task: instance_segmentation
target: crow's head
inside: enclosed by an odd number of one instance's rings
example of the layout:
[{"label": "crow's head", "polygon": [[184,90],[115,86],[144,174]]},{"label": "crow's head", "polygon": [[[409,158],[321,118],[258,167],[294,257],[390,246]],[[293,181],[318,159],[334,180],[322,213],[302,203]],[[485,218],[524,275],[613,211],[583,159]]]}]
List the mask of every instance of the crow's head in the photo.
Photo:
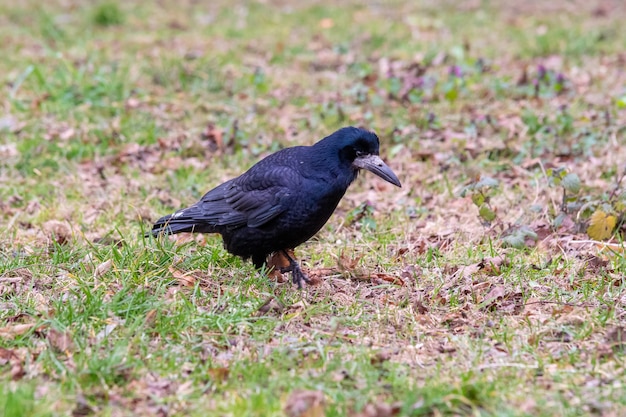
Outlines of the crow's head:
[{"label": "crow's head", "polygon": [[339,130],[323,140],[322,142],[332,143],[333,148],[337,149],[339,158],[342,164],[349,164],[356,172],[360,169],[368,170],[386,181],[401,188],[401,183],[395,174],[384,162],[379,155],[379,140],[375,133],[366,130],[354,127],[346,127]]}]

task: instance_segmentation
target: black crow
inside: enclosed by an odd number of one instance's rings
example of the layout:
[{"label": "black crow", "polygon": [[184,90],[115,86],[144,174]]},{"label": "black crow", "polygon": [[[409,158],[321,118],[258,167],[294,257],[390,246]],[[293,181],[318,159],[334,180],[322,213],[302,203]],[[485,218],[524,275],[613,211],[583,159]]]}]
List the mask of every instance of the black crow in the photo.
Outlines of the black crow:
[{"label": "black crow", "polygon": [[218,233],[222,235],[225,247],[231,253],[245,259],[251,258],[256,268],[261,268],[270,253],[282,252],[289,261],[289,266],[280,272],[292,272],[292,281],[301,288],[303,282],[309,281],[296,262],[287,252],[308,240],[320,230],[332,214],[349,186],[356,178],[360,169],[368,170],[392,184],[401,187],[399,179],[379,156],[379,138],[372,132],[354,127],[345,127],[311,146],[299,146],[283,149],[264,158],[243,174],[220,185],[205,194],[196,204],[159,219],[147,235],[174,234],[183,232]]}]

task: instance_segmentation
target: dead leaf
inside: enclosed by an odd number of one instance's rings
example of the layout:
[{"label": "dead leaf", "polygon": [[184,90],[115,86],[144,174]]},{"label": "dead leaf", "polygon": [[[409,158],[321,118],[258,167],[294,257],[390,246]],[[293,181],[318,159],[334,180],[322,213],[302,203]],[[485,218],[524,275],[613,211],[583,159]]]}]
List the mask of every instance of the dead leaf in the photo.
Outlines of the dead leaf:
[{"label": "dead leaf", "polygon": [[183,272],[172,266],[168,268],[169,271],[176,280],[178,285],[189,287],[194,287],[197,277],[195,276],[193,271],[187,272]]},{"label": "dead leaf", "polygon": [[504,286],[500,285],[496,285],[491,288],[489,292],[485,297],[483,302],[486,303],[492,303],[498,300],[499,300],[503,299],[506,293]]},{"label": "dead leaf", "polygon": [[267,314],[268,312],[272,312],[280,314],[284,310],[284,306],[274,297],[270,297],[257,309],[257,313],[261,315]]},{"label": "dead leaf", "polygon": [[284,410],[288,417],[324,417],[325,413],[324,409],[325,403],[324,393],[320,391],[300,390],[297,390],[292,392],[287,400]]},{"label": "dead leaf", "polygon": [[404,286],[405,284],[403,280],[399,277],[394,276],[382,273],[377,273],[373,275],[372,283],[376,284],[381,283],[389,283],[400,286]]},{"label": "dead leaf", "polygon": [[334,22],[333,19],[329,18],[324,18],[319,21],[319,26],[323,29],[329,29],[333,27],[334,26]]},{"label": "dead leaf", "polygon": [[70,334],[67,330],[65,331],[60,331],[51,327],[48,331],[47,338],[51,346],[60,352],[66,353],[69,351],[73,350],[74,345]]},{"label": "dead leaf", "polygon": [[44,222],[42,227],[49,237],[53,238],[60,246],[70,241],[72,237],[72,231],[71,227],[69,223],[65,221],[54,220],[51,220]]},{"label": "dead leaf", "polygon": [[224,381],[228,378],[230,372],[228,367],[218,367],[216,368],[211,368],[207,371],[212,380],[219,382],[223,382]]},{"label": "dead leaf", "polygon": [[26,333],[35,327],[35,323],[22,323],[6,326],[0,329],[0,338],[3,338],[11,340],[17,336],[22,335]]},{"label": "dead leaf", "polygon": [[590,219],[590,223],[588,228],[587,233],[591,239],[598,240],[604,240],[609,238],[612,234],[617,222],[617,217],[613,215],[605,213],[604,211],[597,209],[592,215]]},{"label": "dead leaf", "polygon": [[402,408],[402,402],[397,402],[392,404],[381,403],[373,404],[371,403],[366,405],[360,413],[352,414],[351,417],[391,417],[399,415]]},{"label": "dead leaf", "polygon": [[66,141],[72,138],[75,134],[75,129],[71,127],[68,127],[68,128],[64,130],[59,133],[59,139]]},{"label": "dead leaf", "polygon": [[17,380],[22,378],[25,374],[23,366],[22,360],[14,350],[0,347],[0,366],[11,364],[11,376],[12,380]]},{"label": "dead leaf", "polygon": [[95,337],[97,341],[100,341],[109,336],[112,332],[118,325],[118,323],[116,322],[111,322],[106,325],[101,331],[97,333]]},{"label": "dead leaf", "polygon": [[112,260],[110,259],[100,264],[95,268],[94,272],[94,276],[95,278],[99,278],[109,271],[111,269],[112,265]]},{"label": "dead leaf", "polygon": [[[282,251],[278,251],[271,254],[267,262],[267,266],[270,270],[269,277],[274,280],[280,283],[288,282],[288,278],[280,271],[289,266],[289,261]],[[287,250],[287,253],[294,259],[294,250]]]},{"label": "dead leaf", "polygon": [[[272,253],[269,258],[267,264],[268,268],[281,269],[287,268],[290,264],[289,260],[282,251],[277,251]],[[285,250],[290,258],[295,259],[294,250],[292,249]]]},{"label": "dead leaf", "polygon": [[391,352],[387,350],[383,350],[376,352],[370,359],[370,363],[373,365],[379,365],[390,360],[391,356]]},{"label": "dead leaf", "polygon": [[482,263],[484,272],[490,275],[500,275],[500,268],[504,265],[509,265],[509,260],[503,255],[492,257],[487,257],[483,259]]},{"label": "dead leaf", "polygon": [[157,310],[156,309],[152,309],[146,314],[145,323],[146,327],[150,327],[155,323],[157,314]]},{"label": "dead leaf", "polygon": [[217,128],[214,123],[208,123],[206,128],[202,134],[202,138],[208,141],[210,145],[209,146],[211,151],[217,150],[222,151],[224,150],[223,133],[221,129]]},{"label": "dead leaf", "polygon": [[357,256],[349,258],[342,252],[337,260],[337,264],[340,271],[345,272],[351,272],[355,270],[359,262],[362,257],[362,255]]},{"label": "dead leaf", "polygon": [[76,407],[72,411],[72,417],[78,417],[93,415],[96,411],[88,402],[86,398],[81,394],[79,394],[76,399]]},{"label": "dead leaf", "polygon": [[418,314],[422,315],[426,314],[429,310],[423,303],[423,302],[420,298],[413,303],[413,306],[415,310]]}]

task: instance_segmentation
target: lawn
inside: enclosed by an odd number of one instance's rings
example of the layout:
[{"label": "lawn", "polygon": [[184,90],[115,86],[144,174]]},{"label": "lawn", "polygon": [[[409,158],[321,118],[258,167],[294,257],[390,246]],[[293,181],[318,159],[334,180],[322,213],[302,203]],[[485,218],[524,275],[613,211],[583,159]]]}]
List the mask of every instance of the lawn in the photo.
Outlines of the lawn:
[{"label": "lawn", "polygon": [[[0,1],[2,108],[0,112],[0,414],[6,416],[338,416],[367,417],[469,415],[482,416],[626,416],[626,179],[626,7],[619,1],[345,1],[144,1]],[[364,126],[380,135],[381,155],[404,183],[400,190],[369,173],[360,174],[321,233],[295,251],[314,283],[300,291],[281,275],[260,270],[226,252],[219,236],[180,235],[162,240],[142,237],[157,218],[193,203],[211,188],[239,174],[266,155],[285,147],[312,143],[346,125]]]}]

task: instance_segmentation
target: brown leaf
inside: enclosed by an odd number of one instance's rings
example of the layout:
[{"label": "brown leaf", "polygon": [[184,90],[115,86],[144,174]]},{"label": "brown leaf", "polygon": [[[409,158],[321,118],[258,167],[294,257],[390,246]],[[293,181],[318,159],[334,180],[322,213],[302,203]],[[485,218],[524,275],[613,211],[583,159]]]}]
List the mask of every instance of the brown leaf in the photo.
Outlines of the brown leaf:
[{"label": "brown leaf", "polygon": [[210,150],[213,151],[217,150],[222,151],[224,150],[223,134],[222,130],[216,127],[214,123],[208,123],[206,128],[202,134],[202,138],[210,142]]},{"label": "brown leaf", "polygon": [[490,289],[489,293],[485,296],[484,303],[491,303],[495,301],[503,299],[506,293],[504,286],[500,285],[495,285]]},{"label": "brown leaf", "polygon": [[63,332],[53,328],[50,328],[48,331],[47,338],[51,346],[57,350],[64,353],[73,350],[74,345],[70,334],[67,330]]},{"label": "brown leaf", "polygon": [[68,128],[64,130],[59,133],[59,139],[66,141],[72,138],[75,134],[75,129],[71,127],[68,127]]},{"label": "brown leaf", "polygon": [[[288,278],[284,274],[280,272],[282,268],[287,268],[289,265],[289,261],[282,251],[278,251],[271,254],[267,262],[267,266],[270,270],[269,277],[274,280],[280,283],[288,282]],[[287,250],[287,253],[294,259],[294,250]]]},{"label": "brown leaf", "polygon": [[357,256],[352,258],[348,258],[343,251],[337,261],[338,266],[340,271],[345,272],[351,272],[355,270],[359,262],[362,257],[362,255]]},{"label": "brown leaf", "polygon": [[505,265],[505,266],[509,264],[509,260],[503,255],[499,255],[501,256],[489,257],[484,258],[482,263],[484,272],[490,275],[500,275],[500,270],[501,266]]},{"label": "brown leaf", "polygon": [[26,333],[35,327],[35,323],[22,323],[6,326],[0,329],[0,338],[11,339],[17,336],[22,335]]},{"label": "brown leaf", "polygon": [[324,417],[325,415],[324,409],[325,403],[324,393],[320,391],[298,390],[292,392],[287,400],[284,410],[288,417]]},{"label": "brown leaf", "polygon": [[405,284],[403,280],[399,277],[394,276],[382,273],[378,273],[374,274],[375,279],[372,280],[375,284],[377,280],[382,283],[387,282],[395,285],[404,286]]},{"label": "brown leaf", "polygon": [[319,26],[323,29],[329,29],[333,27],[334,26],[334,22],[332,18],[324,18],[319,21]]},{"label": "brown leaf", "polygon": [[274,312],[279,314],[284,310],[284,306],[280,303],[277,301],[275,297],[270,297],[265,301],[263,305],[260,306],[257,310],[257,312],[261,315],[263,315],[269,312]]},{"label": "brown leaf", "polygon": [[148,327],[151,327],[155,322],[157,314],[157,310],[155,309],[151,309],[146,315],[145,321],[145,325]]},{"label": "brown leaf", "polygon": [[189,287],[193,287],[196,281],[196,277],[193,271],[187,272],[183,272],[172,266],[168,268],[169,271],[176,280],[179,285]]},{"label": "brown leaf", "polygon": [[65,221],[49,220],[44,223],[42,227],[44,231],[60,245],[62,245],[70,241],[72,237],[72,232],[71,227],[69,223]]},{"label": "brown leaf", "polygon": [[17,353],[13,350],[0,347],[0,366],[10,364],[11,368],[10,372],[12,380],[19,380],[25,375],[25,371],[23,367],[23,362]]},{"label": "brown leaf", "polygon": [[387,350],[383,350],[376,352],[370,359],[370,363],[373,365],[379,365],[390,360],[391,356],[391,352]]},{"label": "brown leaf", "polygon": [[207,371],[212,380],[219,382],[223,382],[224,381],[228,378],[229,374],[229,368],[225,367],[218,367],[216,368],[211,368]]},{"label": "brown leaf", "polygon": [[[267,263],[268,268],[280,269],[289,267],[290,263],[288,259],[282,251],[276,251],[270,255],[269,259]],[[285,250],[291,259],[295,259],[294,250],[292,249]]]},{"label": "brown leaf", "polygon": [[373,404],[371,403],[366,405],[363,410],[359,413],[350,415],[353,417],[391,417],[399,415],[402,408],[402,402],[395,402],[397,403],[389,404],[383,403]]},{"label": "brown leaf", "polygon": [[310,270],[308,274],[310,282],[309,285],[312,286],[316,286],[322,284],[322,283],[326,277],[332,275],[337,274],[336,270],[332,268],[317,268]]},{"label": "brown leaf", "polygon": [[6,365],[6,364],[10,362],[10,360],[17,356],[15,352],[13,350],[0,347],[0,366]]},{"label": "brown leaf", "polygon": [[111,269],[112,265],[112,260],[110,259],[103,262],[96,267],[94,271],[94,276],[95,278],[99,278],[102,276]]},{"label": "brown leaf", "polygon": [[76,406],[72,412],[72,417],[77,417],[88,416],[94,414],[96,410],[91,406],[83,395],[79,394],[76,399]]},{"label": "brown leaf", "polygon": [[422,315],[427,313],[430,310],[422,303],[424,302],[420,299],[419,299],[415,301],[413,305],[415,310],[417,313]]}]

